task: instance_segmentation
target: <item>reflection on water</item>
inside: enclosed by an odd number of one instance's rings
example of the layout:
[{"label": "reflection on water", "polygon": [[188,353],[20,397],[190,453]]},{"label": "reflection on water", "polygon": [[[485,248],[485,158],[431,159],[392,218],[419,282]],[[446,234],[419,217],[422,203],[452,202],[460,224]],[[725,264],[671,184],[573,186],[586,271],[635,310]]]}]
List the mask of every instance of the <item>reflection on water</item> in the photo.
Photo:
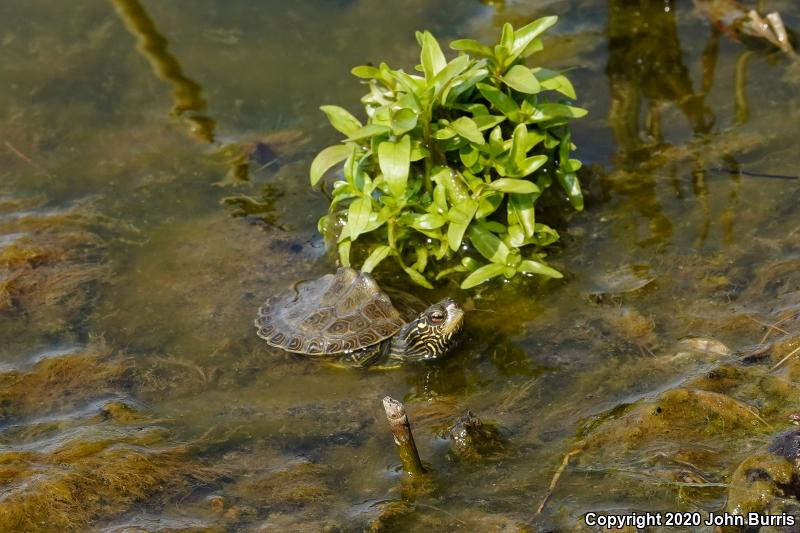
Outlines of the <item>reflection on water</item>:
[{"label": "reflection on water", "polygon": [[[191,10],[170,3],[113,1],[152,67],[149,71],[107,3],[34,1],[0,8],[0,76],[11,90],[0,93],[6,111],[0,119],[0,263],[0,469],[3,529],[216,530],[324,530],[447,531],[455,529],[579,531],[586,511],[765,509],[755,495],[786,489],[784,500],[771,499],[769,511],[788,509],[798,497],[783,484],[746,477],[747,468],[761,468],[766,476],[798,476],[778,453],[794,438],[783,434],[800,408],[796,390],[800,376],[800,304],[798,192],[797,176],[798,94],[789,56],[730,39],[687,2],[600,1],[582,2],[404,2],[382,5],[370,1],[222,2],[198,0]],[[313,279],[333,269],[315,225],[327,199],[307,185],[308,164],[316,151],[332,142],[317,106],[337,102],[355,112],[362,87],[347,73],[353,65],[383,59],[411,70],[417,59],[413,30],[430,29],[441,38],[493,35],[506,19],[517,24],[553,12],[562,18],[540,61],[550,68],[566,68],[592,114],[573,131],[586,163],[587,211],[561,221],[562,247],[549,258],[570,275],[552,284],[524,278],[464,293],[445,285],[422,298],[456,297],[469,311],[463,343],[441,363],[385,371],[348,371],[272,350],[257,340],[251,321],[264,298],[300,279]],[[424,485],[404,483],[380,402],[385,395],[405,400],[421,455],[432,473]],[[469,410],[500,429],[503,450],[466,461],[442,434]],[[162,79],[170,82],[174,115],[198,118],[199,144],[165,116]],[[788,28],[797,27],[800,13],[792,2],[774,2]],[[402,290],[403,279],[386,275],[379,283]],[[213,104],[215,122],[207,118],[204,93]],[[88,493],[102,496],[81,506]]]},{"label": "reflection on water", "polygon": [[607,73],[611,89],[610,120],[618,146],[626,153],[632,153],[643,144],[640,129],[643,123],[640,114],[643,106],[647,111],[644,124],[648,145],[663,143],[662,120],[663,107],[668,104],[676,106],[685,116],[695,135],[707,133],[715,120],[705,101],[705,92],[695,93],[687,68],[683,62],[683,52],[679,38],[676,18],[678,14],[675,2],[658,3],[645,1],[637,2],[610,0],[609,5],[609,47]]},{"label": "reflection on water", "polygon": [[185,118],[191,125],[189,132],[205,142],[214,142],[215,121],[202,113],[206,108],[207,104],[200,85],[185,75],[179,62],[168,50],[168,41],[158,30],[153,20],[138,0],[112,0],[116,11],[128,29],[138,40],[138,49],[150,63],[154,73],[160,78],[170,83],[173,88],[173,102],[172,113],[179,118],[188,112],[193,112]]}]

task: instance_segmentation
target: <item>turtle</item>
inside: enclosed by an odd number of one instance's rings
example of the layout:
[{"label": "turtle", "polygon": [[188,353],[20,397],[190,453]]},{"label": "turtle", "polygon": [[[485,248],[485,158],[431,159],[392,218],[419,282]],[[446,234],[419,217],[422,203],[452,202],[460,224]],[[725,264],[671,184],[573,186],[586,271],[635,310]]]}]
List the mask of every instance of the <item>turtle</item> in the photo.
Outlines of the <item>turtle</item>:
[{"label": "turtle", "polygon": [[324,357],[342,366],[353,367],[393,367],[410,362],[430,361],[444,356],[455,344],[464,323],[464,312],[454,300],[446,298],[420,312],[421,302],[408,295],[396,295],[395,305],[387,294],[381,290],[371,275],[348,267],[339,267],[335,274],[328,274],[316,280],[297,283],[291,290],[269,297],[259,309],[255,322],[257,334],[270,345],[293,353]]}]

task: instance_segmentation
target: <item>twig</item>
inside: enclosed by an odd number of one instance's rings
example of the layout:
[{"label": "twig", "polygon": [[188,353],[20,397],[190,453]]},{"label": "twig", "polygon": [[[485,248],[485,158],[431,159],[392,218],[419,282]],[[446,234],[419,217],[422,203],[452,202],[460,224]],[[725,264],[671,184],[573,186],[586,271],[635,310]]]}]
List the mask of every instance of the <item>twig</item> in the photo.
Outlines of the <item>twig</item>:
[{"label": "twig", "polygon": [[790,317],[786,317],[770,325],[769,328],[759,343],[759,344],[763,344],[767,339],[773,330],[784,331],[776,326],[783,323],[791,319],[791,315]]},{"label": "twig", "polygon": [[[748,319],[749,319],[758,324],[764,327],[768,328],[768,332],[772,330],[775,330],[785,334],[789,333],[785,330],[776,326],[781,322],[773,324],[768,324],[761,321],[751,316],[746,315]],[[762,344],[766,340],[766,336],[761,342]]]},{"label": "twig", "polygon": [[759,415],[752,407],[746,406],[745,405],[745,409],[751,414],[759,421],[763,423],[768,429],[772,430],[774,428]]},{"label": "twig", "polygon": [[54,177],[48,171],[34,161],[29,157],[16,148],[8,141],[4,141],[5,146],[10,150],[22,160],[41,172],[50,178]]},{"label": "twig", "polygon": [[564,457],[560,466],[556,471],[534,516],[538,516],[543,510],[546,504],[553,492],[562,474],[568,465],[571,458],[576,455],[582,452],[582,448],[577,448],[567,453]]},{"label": "twig", "polygon": [[800,346],[799,346],[793,350],[783,358],[770,369],[770,371],[774,371],[776,369],[780,366],[790,358],[797,353],[800,352]]},{"label": "twig", "polygon": [[511,408],[540,380],[537,376],[529,380],[506,397],[499,406],[499,411],[504,411]]},{"label": "twig", "polygon": [[466,526],[467,524],[456,517],[453,513],[449,512],[444,509],[428,504],[427,504],[417,502],[413,505],[420,507],[427,508],[436,511],[440,512],[448,516],[457,523],[462,526]]},{"label": "twig", "polygon": [[405,472],[410,476],[419,476],[426,472],[423,466],[416,448],[408,419],[403,404],[388,396],[383,399],[383,404],[398,451]]}]

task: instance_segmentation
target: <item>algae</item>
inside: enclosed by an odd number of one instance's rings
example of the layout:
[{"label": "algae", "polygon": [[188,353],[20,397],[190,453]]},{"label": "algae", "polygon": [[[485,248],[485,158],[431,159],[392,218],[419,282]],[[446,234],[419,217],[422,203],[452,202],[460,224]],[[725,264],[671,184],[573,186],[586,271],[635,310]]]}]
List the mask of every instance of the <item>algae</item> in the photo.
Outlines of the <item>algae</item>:
[{"label": "algae", "polygon": [[13,369],[0,371],[0,421],[5,421],[71,409],[86,402],[124,390],[133,373],[133,368],[131,359],[112,357],[108,347],[100,345],[82,348],[75,348],[51,355],[45,354],[26,369]]},{"label": "algae", "polygon": [[[24,199],[16,202],[17,210],[11,210],[0,218],[0,332],[20,331],[22,338],[39,335],[57,335],[67,339],[81,340],[86,338],[86,314],[96,300],[100,285],[107,282],[111,272],[106,262],[106,242],[97,232],[107,223],[80,207],[66,210],[48,210],[41,207],[36,199]],[[19,335],[6,335],[0,337],[7,344],[20,341]]]},{"label": "algae", "polygon": [[[646,7],[634,18],[622,2],[507,2],[501,10],[470,0],[441,4],[417,0],[378,8],[368,2],[300,2],[284,10],[254,8],[250,3],[218,3],[208,10],[185,10],[166,3],[147,6],[185,72],[202,85],[217,124],[217,145],[196,143],[167,114],[176,101],[152,71],[107,3],[34,1],[0,7],[8,26],[0,35],[0,52],[7,89],[0,94],[0,254],[2,261],[0,477],[18,511],[53,487],[64,501],[87,499],[88,505],[40,519],[111,531],[360,530],[374,526],[389,531],[501,530],[578,531],[586,509],[723,511],[740,464],[771,471],[776,479],[789,465],[769,450],[769,443],[800,410],[798,336],[800,231],[795,181],[766,177],[796,175],[797,86],[780,58],[756,54],[741,59],[742,46],[725,41],[715,49],[713,30],[677,2]],[[424,27],[447,39],[469,33],[484,41],[508,20],[518,26],[550,12],[561,15],[560,33],[549,36],[542,63],[581,65],[569,74],[593,111],[574,137],[586,155],[586,212],[575,218],[564,213],[561,245],[548,258],[568,275],[557,287],[522,281],[475,292],[462,345],[447,362],[385,374],[349,374],[267,349],[252,334],[252,316],[265,296],[332,269],[313,226],[326,201],[305,180],[311,154],[332,141],[317,125],[318,106],[327,101],[357,101],[336,75],[348,66],[384,57],[397,64],[414,65],[414,44],[385,38]],[[397,478],[396,459],[375,403],[388,393],[408,403],[421,453],[435,474],[436,489],[410,500]],[[453,462],[437,432],[469,407],[501,424],[506,442],[500,461]],[[743,481],[742,503],[757,493],[770,496],[767,512],[796,512],[794,487]],[[567,464],[542,515],[532,518],[566,452],[587,446]],[[775,5],[793,25],[798,8],[783,0]],[[402,281],[388,273],[381,283],[402,288]],[[644,31],[643,16],[670,7],[647,21],[655,27]],[[71,353],[32,357],[74,345]],[[598,273],[609,273],[593,298]],[[619,265],[648,265],[626,274]],[[197,133],[212,131],[200,120]]]},{"label": "algae", "polygon": [[786,511],[792,512],[799,504],[800,468],[798,468],[798,430],[791,429],[776,436],[770,444],[761,448],[747,457],[731,475],[729,492],[725,510],[731,514],[746,515],[751,512],[767,515],[778,515]]}]

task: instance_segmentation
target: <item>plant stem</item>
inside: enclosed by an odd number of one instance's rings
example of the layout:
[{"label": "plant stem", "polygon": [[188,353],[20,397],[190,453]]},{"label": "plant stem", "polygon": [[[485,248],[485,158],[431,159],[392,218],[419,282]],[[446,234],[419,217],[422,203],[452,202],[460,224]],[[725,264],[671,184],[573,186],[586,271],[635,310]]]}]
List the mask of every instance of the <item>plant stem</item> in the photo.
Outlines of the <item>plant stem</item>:
[{"label": "plant stem", "polygon": [[392,248],[395,248],[396,241],[395,232],[395,219],[391,218],[387,223],[388,238],[389,244]]},{"label": "plant stem", "polygon": [[[432,151],[431,154],[425,157],[424,160],[425,172],[423,182],[426,192],[431,194],[432,190],[431,174],[432,166]],[[423,135],[424,147],[430,151],[432,150],[430,127],[430,122],[431,118],[429,114],[426,121],[423,130]]]},{"label": "plant stem", "polygon": [[398,451],[404,470],[409,476],[418,476],[426,473],[416,448],[410,426],[404,407],[402,403],[388,396],[383,399],[383,404]]}]

